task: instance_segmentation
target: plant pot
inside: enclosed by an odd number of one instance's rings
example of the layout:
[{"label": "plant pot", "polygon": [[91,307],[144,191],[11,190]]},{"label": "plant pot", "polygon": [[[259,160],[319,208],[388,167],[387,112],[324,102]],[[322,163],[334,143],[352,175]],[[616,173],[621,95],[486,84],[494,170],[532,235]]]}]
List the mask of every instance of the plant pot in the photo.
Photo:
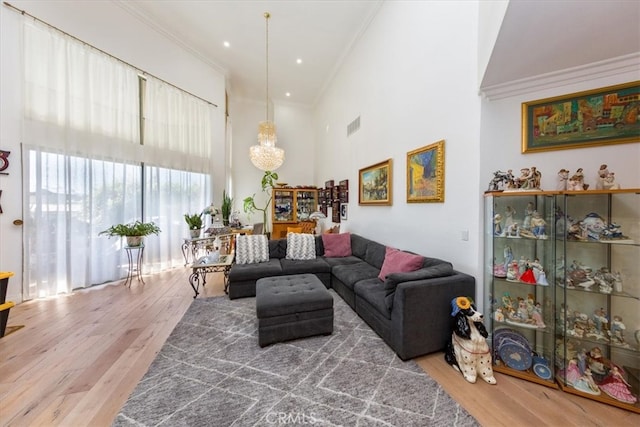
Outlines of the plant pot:
[{"label": "plant pot", "polygon": [[223,218],[223,225],[225,226],[229,226],[229,218]]},{"label": "plant pot", "polygon": [[140,246],[142,244],[143,240],[143,236],[126,236],[126,238],[127,246],[134,247]]},{"label": "plant pot", "polygon": [[201,230],[203,229],[191,229],[190,232],[190,236],[192,239],[195,238],[199,238],[201,233]]}]

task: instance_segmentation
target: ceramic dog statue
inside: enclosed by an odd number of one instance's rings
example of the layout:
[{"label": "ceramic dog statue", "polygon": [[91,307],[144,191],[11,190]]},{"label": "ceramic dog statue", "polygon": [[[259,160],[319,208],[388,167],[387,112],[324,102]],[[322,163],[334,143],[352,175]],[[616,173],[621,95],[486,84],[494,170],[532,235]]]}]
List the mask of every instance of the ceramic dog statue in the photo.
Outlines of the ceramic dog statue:
[{"label": "ceramic dog statue", "polygon": [[478,375],[489,384],[497,384],[493,373],[491,352],[486,341],[488,333],[482,321],[484,316],[478,311],[468,297],[458,297],[451,300],[452,312],[452,324],[453,332],[445,350],[445,360],[455,369],[462,373],[465,379],[471,383],[475,383]]}]

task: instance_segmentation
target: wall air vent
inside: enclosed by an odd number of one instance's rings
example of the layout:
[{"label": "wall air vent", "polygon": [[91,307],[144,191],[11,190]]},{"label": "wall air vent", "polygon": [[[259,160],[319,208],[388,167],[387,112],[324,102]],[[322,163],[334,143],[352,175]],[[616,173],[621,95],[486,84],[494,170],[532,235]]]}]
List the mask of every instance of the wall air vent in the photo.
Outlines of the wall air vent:
[{"label": "wall air vent", "polygon": [[357,118],[347,125],[347,137],[348,137],[360,129],[360,116],[357,117]]}]

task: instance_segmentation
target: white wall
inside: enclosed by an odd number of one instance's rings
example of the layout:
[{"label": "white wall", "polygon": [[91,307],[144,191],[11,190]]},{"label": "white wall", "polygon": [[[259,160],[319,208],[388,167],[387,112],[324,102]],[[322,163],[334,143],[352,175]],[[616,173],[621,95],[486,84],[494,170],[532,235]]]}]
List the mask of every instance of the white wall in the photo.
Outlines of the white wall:
[{"label": "white wall", "polygon": [[[246,223],[262,222],[261,212],[248,216],[243,211],[242,199],[256,194],[256,205],[262,208],[266,202],[266,196],[261,190],[261,180],[264,172],[254,167],[249,158],[249,147],[257,144],[258,122],[265,120],[265,103],[243,99],[236,99],[231,95],[230,100],[230,117],[233,124],[233,157],[231,173],[233,185],[234,209],[241,211],[241,222]],[[301,185],[318,185],[314,180],[314,148],[312,110],[308,108],[285,103],[275,103],[273,118],[276,127],[278,140],[276,145],[285,150],[285,163],[275,171],[279,177],[278,182],[285,182],[292,186]],[[269,218],[271,213],[269,209]]]},{"label": "white wall", "polygon": [[[224,123],[225,77],[219,70],[197,58],[164,36],[144,24],[115,2],[81,2],[25,1],[17,0],[10,3],[16,7],[66,32],[139,68],[205,99],[217,105],[215,144],[220,147],[220,156],[215,159],[214,198],[220,200],[226,174],[225,167],[225,136]],[[20,146],[21,134],[21,104],[19,44],[21,30],[20,25],[20,14],[3,5],[0,9],[0,93],[0,149],[11,151],[9,176],[0,176],[0,189],[4,190],[0,200],[4,213],[0,215],[0,271],[12,271],[16,274],[9,282],[8,299],[17,302],[22,301],[22,227],[12,225],[13,220],[22,218],[22,190]]]},{"label": "white wall", "polygon": [[[317,106],[315,126],[317,144],[316,181],[349,179],[350,195],[348,219],[340,227],[385,244],[452,261],[456,269],[475,275],[478,270],[478,254],[481,234],[480,207],[477,202],[480,113],[480,99],[477,93],[477,52],[478,6],[476,2],[385,2],[365,33],[354,48]],[[406,199],[406,155],[408,151],[445,139],[445,203],[407,204]],[[393,162],[392,184],[393,206],[358,206],[358,170],[390,158]],[[361,129],[347,139],[345,126],[359,115],[361,119]],[[461,235],[462,230],[469,231],[469,241],[462,241]]]}]

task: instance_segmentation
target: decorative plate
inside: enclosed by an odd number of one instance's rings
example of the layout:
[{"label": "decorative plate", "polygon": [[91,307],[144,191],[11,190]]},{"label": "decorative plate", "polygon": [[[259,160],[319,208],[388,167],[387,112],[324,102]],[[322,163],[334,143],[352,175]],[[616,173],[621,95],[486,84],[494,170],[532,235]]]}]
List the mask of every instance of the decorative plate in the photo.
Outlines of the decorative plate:
[{"label": "decorative plate", "polygon": [[552,378],[552,374],[551,370],[546,364],[542,363],[538,363],[534,365],[533,366],[533,371],[536,375],[542,379],[547,380],[551,379]]},{"label": "decorative plate", "polygon": [[505,344],[500,347],[499,353],[500,359],[509,367],[516,370],[524,371],[530,368],[532,364],[532,358],[531,351],[524,349],[520,344]]},{"label": "decorative plate", "polygon": [[523,348],[530,352],[531,352],[531,347],[527,339],[520,333],[510,328],[501,328],[494,331],[493,336],[493,340],[494,348],[498,353],[503,345],[507,343],[515,344],[519,344]]}]

